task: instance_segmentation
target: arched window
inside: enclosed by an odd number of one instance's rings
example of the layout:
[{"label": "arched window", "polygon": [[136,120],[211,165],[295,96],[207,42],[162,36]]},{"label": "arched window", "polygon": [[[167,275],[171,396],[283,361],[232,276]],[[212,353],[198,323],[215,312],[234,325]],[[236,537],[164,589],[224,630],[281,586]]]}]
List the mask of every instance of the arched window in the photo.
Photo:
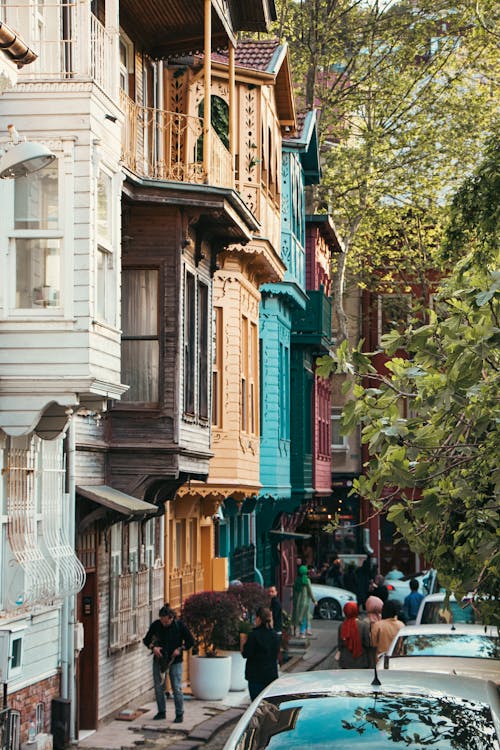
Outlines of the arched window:
[{"label": "arched window", "polygon": [[[229,150],[229,108],[227,103],[220,97],[216,95],[211,95],[211,126],[225,147]],[[198,138],[197,145],[197,161],[203,161],[203,134]],[[198,107],[198,115],[202,120],[204,116],[204,100],[202,100]]]}]

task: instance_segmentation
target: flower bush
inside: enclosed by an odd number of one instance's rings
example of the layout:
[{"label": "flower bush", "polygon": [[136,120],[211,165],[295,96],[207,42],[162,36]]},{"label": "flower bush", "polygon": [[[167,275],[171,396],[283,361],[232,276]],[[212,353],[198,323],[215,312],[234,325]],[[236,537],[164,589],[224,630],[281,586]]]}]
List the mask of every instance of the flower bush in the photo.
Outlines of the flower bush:
[{"label": "flower bush", "polygon": [[206,591],[194,594],[186,599],[181,609],[181,618],[191,632],[201,648],[204,655],[208,657],[216,657],[218,648],[224,648],[222,644],[234,641],[234,634],[238,632],[238,625],[241,619],[241,608],[236,598],[227,591],[220,592]]}]

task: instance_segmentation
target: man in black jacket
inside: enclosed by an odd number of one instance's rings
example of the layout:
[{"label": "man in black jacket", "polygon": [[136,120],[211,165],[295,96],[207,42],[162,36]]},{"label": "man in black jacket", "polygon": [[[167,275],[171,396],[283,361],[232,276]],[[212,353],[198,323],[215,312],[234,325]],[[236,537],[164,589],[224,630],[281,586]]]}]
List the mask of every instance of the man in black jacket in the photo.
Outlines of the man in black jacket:
[{"label": "man in black jacket", "polygon": [[159,619],[154,621],[143,639],[143,643],[153,652],[153,672],[154,688],[158,711],[153,720],[166,719],[166,706],[164,676],[168,672],[174,699],[175,711],[174,723],[182,723],[184,710],[182,687],[182,655],[184,650],[189,650],[194,644],[193,636],[183,622],[177,619],[175,612],[167,604],[159,610]]}]

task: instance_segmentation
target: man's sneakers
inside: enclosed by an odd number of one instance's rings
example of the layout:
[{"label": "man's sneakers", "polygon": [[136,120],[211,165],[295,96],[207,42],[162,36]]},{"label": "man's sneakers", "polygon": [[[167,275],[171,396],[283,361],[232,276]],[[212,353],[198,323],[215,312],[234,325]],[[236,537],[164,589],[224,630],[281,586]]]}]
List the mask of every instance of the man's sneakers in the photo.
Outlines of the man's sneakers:
[{"label": "man's sneakers", "polygon": [[160,710],[153,718],[153,720],[162,720],[166,718],[166,712],[161,712]]},{"label": "man's sneakers", "polygon": [[176,715],[174,721],[173,719],[173,723],[182,723],[183,721],[183,714],[180,714]]}]

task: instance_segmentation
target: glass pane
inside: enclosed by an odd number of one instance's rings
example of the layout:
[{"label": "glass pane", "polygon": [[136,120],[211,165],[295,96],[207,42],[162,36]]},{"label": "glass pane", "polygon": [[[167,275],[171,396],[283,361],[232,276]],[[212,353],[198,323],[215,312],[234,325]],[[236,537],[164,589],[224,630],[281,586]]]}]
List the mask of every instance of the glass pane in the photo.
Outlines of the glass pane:
[{"label": "glass pane", "polygon": [[122,397],[122,401],[151,403],[158,401],[159,393],[158,379],[159,375],[159,342],[155,340],[122,340],[122,382],[130,386],[129,390]]},{"label": "glass pane", "polygon": [[57,159],[43,169],[24,177],[16,178],[15,183],[15,196],[14,205],[15,229],[25,229],[36,230],[57,229],[59,225],[58,196],[58,164]]},{"label": "glass pane", "polygon": [[56,307],[60,305],[61,276],[61,250],[60,239],[16,239],[16,292],[15,307],[19,309]]},{"label": "glass pane", "polygon": [[122,273],[122,322],[123,336],[157,335],[158,329],[158,270],[129,270],[125,269]]},{"label": "glass pane", "polygon": [[102,251],[98,249],[97,258],[97,315],[99,319],[104,320],[106,316],[105,315],[106,310],[105,305],[106,283],[106,254]]},{"label": "glass pane", "polygon": [[97,228],[99,241],[112,245],[112,214],[111,210],[112,202],[112,181],[110,176],[100,171],[98,182]]},{"label": "glass pane", "polygon": [[199,341],[198,347],[199,367],[199,413],[200,417],[208,417],[208,289],[206,285],[199,283],[199,319],[198,323]]}]

